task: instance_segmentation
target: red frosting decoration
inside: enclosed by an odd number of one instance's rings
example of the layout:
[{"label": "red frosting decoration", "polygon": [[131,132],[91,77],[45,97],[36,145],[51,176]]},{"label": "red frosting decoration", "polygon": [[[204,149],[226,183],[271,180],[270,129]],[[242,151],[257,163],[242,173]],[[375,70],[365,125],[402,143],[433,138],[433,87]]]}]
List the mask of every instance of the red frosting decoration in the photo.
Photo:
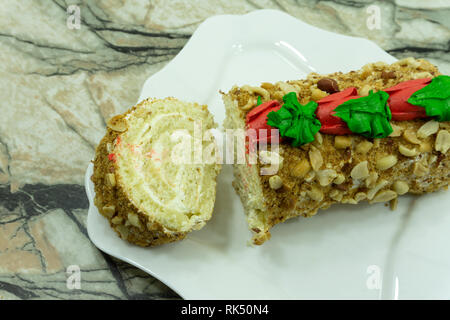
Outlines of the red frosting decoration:
[{"label": "red frosting decoration", "polygon": [[[271,129],[277,129],[272,127],[267,124],[267,115],[272,111],[277,111],[282,107],[277,100],[273,100],[261,104],[250,111],[246,116],[247,129],[252,129],[256,130],[256,137],[257,137],[255,142],[271,142],[272,135],[276,134],[272,132]],[[260,138],[259,133],[260,135],[260,130],[268,130],[266,139]]]},{"label": "red frosting decoration", "polygon": [[108,155],[108,160],[111,161],[116,162],[116,154],[112,153],[111,153],[109,154]]},{"label": "red frosting decoration", "polygon": [[318,105],[316,112],[316,115],[322,125],[320,131],[321,132],[326,134],[341,135],[352,134],[346,123],[340,118],[333,115],[334,113],[334,109],[346,101],[360,97],[357,94],[357,89],[354,87],[350,87],[340,92],[332,94],[324,98],[317,101]]},{"label": "red frosting decoration", "polygon": [[383,90],[389,94],[388,104],[390,108],[392,115],[392,120],[403,121],[410,120],[427,117],[425,110],[425,108],[418,106],[413,105],[407,102],[407,101],[413,93],[421,89],[426,86],[431,82],[431,78],[427,78],[423,79],[419,79],[402,82],[390,88]]}]

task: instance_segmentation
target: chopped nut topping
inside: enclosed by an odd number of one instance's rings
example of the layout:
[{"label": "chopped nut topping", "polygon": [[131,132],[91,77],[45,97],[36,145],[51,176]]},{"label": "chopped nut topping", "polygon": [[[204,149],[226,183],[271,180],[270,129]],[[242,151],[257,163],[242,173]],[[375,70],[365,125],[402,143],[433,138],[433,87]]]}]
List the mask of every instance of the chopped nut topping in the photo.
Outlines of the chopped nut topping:
[{"label": "chopped nut topping", "polygon": [[415,79],[432,78],[432,75],[428,72],[418,72],[420,73],[415,73],[413,76],[414,80]]},{"label": "chopped nut topping", "polygon": [[336,201],[341,201],[343,197],[343,193],[338,190],[334,189],[330,192],[330,194],[329,195],[331,199],[335,200]]},{"label": "chopped nut topping", "polygon": [[115,175],[114,173],[107,173],[106,176],[107,179],[106,179],[108,183],[111,187],[115,187],[116,186],[116,182]]},{"label": "chopped nut topping", "polygon": [[420,138],[426,138],[431,135],[436,133],[439,129],[439,122],[438,122],[434,120],[430,120],[420,127],[417,132],[417,136]]},{"label": "chopped nut topping", "polygon": [[391,200],[397,197],[397,193],[395,191],[389,190],[383,190],[385,191],[381,191],[373,198],[372,203],[382,202],[386,202]]},{"label": "chopped nut topping", "polygon": [[377,181],[379,176],[377,172],[372,172],[368,175],[370,176],[365,180],[366,187],[369,188],[373,188],[375,185]]},{"label": "chopped nut topping", "polygon": [[393,130],[393,132],[388,136],[391,137],[397,137],[401,136],[403,132],[403,128],[397,125],[393,124],[391,124],[391,126]]},{"label": "chopped nut topping", "polygon": [[368,177],[369,176],[368,163],[367,161],[363,161],[359,163],[352,169],[352,170],[350,174],[353,179],[364,179]]},{"label": "chopped nut topping", "polygon": [[394,63],[402,66],[409,66],[415,69],[419,67],[421,63],[417,60],[412,57],[407,57],[409,58],[405,58]]},{"label": "chopped nut topping", "polygon": [[109,219],[110,217],[111,219],[115,212],[115,205],[104,205],[102,209],[102,213],[103,213],[109,217]]},{"label": "chopped nut topping", "polygon": [[314,171],[316,171],[320,170],[320,169],[323,164],[323,158],[321,154],[320,150],[312,146],[309,152],[309,156],[311,165]]},{"label": "chopped nut topping", "polygon": [[374,199],[373,198],[377,193],[380,190],[389,184],[390,183],[386,180],[380,180],[376,185],[367,192],[367,198],[370,200]]},{"label": "chopped nut topping", "polygon": [[316,175],[316,172],[312,171],[309,171],[306,175],[304,179],[306,182],[310,182],[313,181]]},{"label": "chopped nut topping", "polygon": [[352,144],[352,138],[349,136],[335,136],[335,148],[338,149],[345,149],[351,146]]},{"label": "chopped nut topping", "polygon": [[397,194],[401,195],[405,194],[409,191],[409,187],[407,183],[403,181],[397,181],[393,184],[394,190],[395,190]]},{"label": "chopped nut topping", "polygon": [[319,145],[322,145],[323,141],[323,138],[320,132],[317,132],[314,137],[315,140],[313,141]]},{"label": "chopped nut topping", "polygon": [[361,142],[356,146],[356,152],[360,154],[366,154],[372,147],[373,145],[374,144],[366,140],[365,140]]},{"label": "chopped nut topping", "polygon": [[420,144],[419,151],[423,153],[430,152],[432,152],[433,148],[430,142],[426,141]]},{"label": "chopped nut topping", "polygon": [[123,132],[127,130],[127,123],[126,119],[122,116],[120,115],[119,115],[112,117],[107,123],[107,127],[114,131],[121,132]]},{"label": "chopped nut topping", "polygon": [[267,164],[274,165],[278,164],[280,170],[282,168],[284,159],[278,152],[274,152],[263,150],[259,152],[259,159],[261,163],[267,165]]},{"label": "chopped nut topping", "polygon": [[387,156],[377,160],[376,163],[376,168],[383,171],[388,169],[394,166],[397,162],[397,157],[394,155],[390,155],[388,156]]},{"label": "chopped nut topping", "polygon": [[429,161],[429,165],[432,165],[435,161],[436,163],[437,157],[438,159],[437,155],[433,155],[435,154],[431,155],[430,154]]},{"label": "chopped nut topping", "polygon": [[313,88],[311,91],[311,98],[313,101],[317,101],[327,96],[328,94],[325,92],[319,89]]},{"label": "chopped nut topping", "polygon": [[390,209],[393,211],[397,209],[398,202],[398,198],[397,197],[391,200],[389,206],[390,204]]},{"label": "chopped nut topping", "polygon": [[359,202],[367,198],[367,195],[363,192],[358,192],[357,194],[356,192],[355,198],[354,198],[356,202]]},{"label": "chopped nut topping", "polygon": [[360,96],[367,96],[369,95],[369,91],[374,89],[372,88],[368,85],[365,85],[361,88],[360,88],[359,92],[358,92]]},{"label": "chopped nut topping", "polygon": [[396,75],[394,71],[386,72],[387,71],[382,71],[381,76],[381,78],[387,80],[391,79],[395,79],[396,77]]},{"label": "chopped nut topping", "polygon": [[365,79],[371,75],[372,75],[373,69],[373,68],[372,64],[368,64],[362,67],[364,68],[361,69],[361,73],[360,73],[362,78]]},{"label": "chopped nut topping", "polygon": [[112,223],[117,225],[122,223],[123,222],[123,218],[121,216],[117,216],[113,218],[112,219],[111,221]]},{"label": "chopped nut topping", "polygon": [[140,229],[141,229],[142,226],[140,222],[139,218],[137,214],[129,212],[127,216],[128,220],[127,221],[132,225]]},{"label": "chopped nut topping", "polygon": [[414,157],[418,155],[418,153],[416,149],[415,148],[411,149],[408,148],[402,145],[399,145],[399,152],[403,155],[409,157]]},{"label": "chopped nut topping", "polygon": [[336,171],[332,169],[324,169],[326,170],[321,170],[317,172],[317,177],[320,185],[322,186],[326,186],[330,185],[337,175]]},{"label": "chopped nut topping", "polygon": [[275,175],[269,178],[269,184],[271,188],[272,189],[276,190],[281,188],[283,184],[283,182],[280,176],[276,175]]},{"label": "chopped nut topping", "polygon": [[123,239],[127,240],[129,233],[129,232],[128,228],[123,225],[117,225],[116,229],[119,233],[122,239]]},{"label": "chopped nut topping", "polygon": [[241,90],[244,90],[250,93],[251,94],[255,93],[261,96],[264,102],[270,100],[270,93],[266,90],[263,88],[255,86],[254,86],[245,85],[241,87]]},{"label": "chopped nut topping", "polygon": [[311,170],[311,166],[308,160],[306,159],[302,159],[301,161],[297,163],[291,172],[291,175],[298,178],[302,178],[306,176],[307,173]]},{"label": "chopped nut topping", "polygon": [[312,187],[312,189],[307,191],[307,195],[313,200],[318,202],[323,200],[324,196],[323,192],[319,189],[315,187]]},{"label": "chopped nut topping", "polygon": [[429,168],[422,163],[420,162],[416,162],[414,165],[413,173],[418,177],[422,177],[429,173]]},{"label": "chopped nut topping", "polygon": [[344,181],[345,183],[345,176],[342,174],[337,174],[336,178],[333,181],[334,184],[339,185],[343,183]]},{"label": "chopped nut topping", "polygon": [[421,142],[417,137],[414,131],[410,129],[408,129],[404,131],[403,136],[405,139],[407,141],[413,144],[421,144]]},{"label": "chopped nut topping", "polygon": [[351,204],[357,204],[357,201],[355,199],[347,197],[348,198],[344,198],[342,201],[342,203]]},{"label": "chopped nut topping", "polygon": [[437,135],[437,137],[435,143],[435,150],[440,152],[442,153],[446,153],[450,147],[450,133],[446,130],[440,130]]}]

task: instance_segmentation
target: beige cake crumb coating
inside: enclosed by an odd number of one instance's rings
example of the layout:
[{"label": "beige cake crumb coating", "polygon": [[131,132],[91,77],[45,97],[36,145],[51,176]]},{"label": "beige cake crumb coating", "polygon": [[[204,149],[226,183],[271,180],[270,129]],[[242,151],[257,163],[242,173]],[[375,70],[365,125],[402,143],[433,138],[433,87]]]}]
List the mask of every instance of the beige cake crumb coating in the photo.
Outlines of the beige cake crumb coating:
[{"label": "beige cake crumb coating", "polygon": [[[318,133],[314,142],[300,147],[293,147],[284,141],[280,145],[280,154],[283,159],[283,165],[277,173],[282,182],[282,188],[271,188],[270,182],[271,176],[259,175],[260,162],[256,165],[235,165],[234,169],[235,179],[233,184],[243,203],[255,245],[270,239],[270,228],[276,224],[296,216],[310,217],[316,214],[319,209],[325,209],[336,203],[344,203],[355,204],[361,201],[369,201],[370,203],[391,201],[391,207],[395,207],[398,195],[408,193],[419,194],[431,192],[447,187],[449,183],[449,163],[448,150],[450,146],[449,122],[438,122],[428,119],[408,121],[392,121],[393,132],[390,137],[379,139],[367,139],[358,135],[338,136]],[[356,87],[359,95],[364,96],[371,90],[382,90],[408,80],[438,76],[439,72],[435,66],[423,59],[406,58],[389,65],[382,62],[367,64],[361,70],[344,73],[339,72],[327,75],[309,74],[306,80],[296,80],[272,84],[264,83],[259,87],[233,87],[229,93],[222,96],[228,113],[224,124],[228,128],[245,128],[245,114],[255,107],[259,95],[263,101],[276,100],[281,102],[284,95],[293,91],[297,93],[300,103],[305,104],[311,100],[317,101],[329,94],[317,88],[317,82],[323,78],[335,79],[341,91],[349,87]]]}]

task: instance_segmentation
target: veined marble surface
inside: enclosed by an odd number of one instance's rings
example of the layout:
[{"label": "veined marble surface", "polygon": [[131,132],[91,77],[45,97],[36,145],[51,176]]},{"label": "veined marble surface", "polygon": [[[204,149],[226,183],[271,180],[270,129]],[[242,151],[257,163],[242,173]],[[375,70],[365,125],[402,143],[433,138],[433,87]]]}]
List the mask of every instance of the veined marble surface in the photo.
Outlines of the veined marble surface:
[{"label": "veined marble surface", "polygon": [[[176,294],[154,278],[127,264],[115,260],[96,249],[88,238],[85,225],[88,203],[82,183],[85,170],[94,153],[94,148],[105,132],[105,121],[113,115],[123,111],[135,104],[145,79],[159,70],[179,52],[199,24],[207,17],[218,14],[241,14],[263,8],[283,10],[308,23],[327,30],[371,39],[397,58],[410,56],[427,58],[438,66],[442,73],[450,74],[450,0],[388,0],[384,1],[356,0],[301,1],[281,0],[168,0],[30,1],[4,0],[0,12],[0,86],[2,94],[0,114],[0,299],[132,299],[177,298]],[[81,290],[67,285],[71,278],[70,266],[78,266],[81,271]],[[371,5],[380,10],[380,28],[369,28],[367,22]],[[80,10],[80,29],[68,27],[74,22],[70,5],[76,5]]]}]

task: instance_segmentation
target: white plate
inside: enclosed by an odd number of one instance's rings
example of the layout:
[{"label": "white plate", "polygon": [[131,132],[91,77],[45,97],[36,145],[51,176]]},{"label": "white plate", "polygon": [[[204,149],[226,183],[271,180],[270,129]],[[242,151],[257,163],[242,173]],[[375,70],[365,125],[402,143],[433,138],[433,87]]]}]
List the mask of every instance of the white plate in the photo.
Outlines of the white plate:
[{"label": "white plate", "polygon": [[[92,166],[86,172],[86,188],[90,203],[88,219],[88,232],[93,243],[104,252],[134,265],[161,280],[185,299],[345,299],[349,298],[364,299],[450,298],[450,255],[448,249],[450,242],[450,222],[448,193],[440,192],[416,198],[407,195],[400,198],[399,208],[393,213],[382,204],[337,205],[309,219],[301,218],[288,221],[273,228],[271,240],[259,247],[247,246],[250,235],[245,220],[242,206],[231,185],[233,171],[227,164],[219,177],[216,204],[213,218],[202,230],[192,233],[183,241],[154,248],[141,248],[127,243],[118,238],[93,204],[94,191],[90,178]],[[370,41],[336,34],[315,28],[279,11],[262,10],[239,16],[226,15],[212,17],[202,23],[181,52],[162,70],[146,81],[140,98],[174,96],[181,99],[207,104],[218,122],[222,123],[226,114],[218,90],[227,91],[234,84],[257,84],[261,82],[304,78],[311,71],[322,73],[354,70],[369,62],[382,61],[392,63],[395,59]]]}]

